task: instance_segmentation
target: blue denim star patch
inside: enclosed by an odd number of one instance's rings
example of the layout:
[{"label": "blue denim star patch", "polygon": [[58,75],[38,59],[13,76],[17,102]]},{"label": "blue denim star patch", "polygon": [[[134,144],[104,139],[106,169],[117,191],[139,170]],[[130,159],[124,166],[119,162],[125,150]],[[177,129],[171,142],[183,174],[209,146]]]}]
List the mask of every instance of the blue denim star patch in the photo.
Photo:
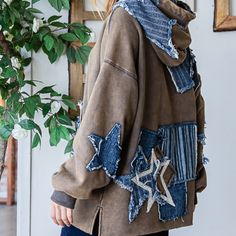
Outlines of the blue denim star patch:
[{"label": "blue denim star patch", "polygon": [[129,191],[130,191],[130,200],[128,209],[129,211],[129,223],[135,220],[141,208],[147,199],[147,212],[149,212],[154,202],[156,202],[161,205],[166,204],[166,201],[162,198],[156,182],[159,171],[161,164],[160,160],[157,159],[154,153],[152,153],[150,163],[148,160],[143,151],[141,146],[138,146],[138,150],[134,159],[131,164],[131,175],[118,176],[115,181],[119,186]]},{"label": "blue denim star patch", "polygon": [[120,138],[121,130],[121,126],[119,123],[115,123],[115,124],[105,138],[101,137],[98,135],[94,134],[94,133],[88,136],[88,137],[94,148],[96,152],[95,153],[91,160],[86,167],[89,171],[92,171],[97,170],[102,168],[110,178],[115,178],[118,167],[118,162],[119,164],[121,153]]}]

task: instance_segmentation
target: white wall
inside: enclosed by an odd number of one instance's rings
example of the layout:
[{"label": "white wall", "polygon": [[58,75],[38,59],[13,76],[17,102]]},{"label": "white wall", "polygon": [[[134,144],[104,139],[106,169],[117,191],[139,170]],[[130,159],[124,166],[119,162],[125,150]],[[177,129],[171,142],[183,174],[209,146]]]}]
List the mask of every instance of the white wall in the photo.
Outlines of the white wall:
[{"label": "white wall", "polygon": [[[64,151],[65,143],[55,148],[50,147],[48,142],[49,138],[48,134],[44,129],[41,149],[37,148],[30,152],[30,140],[24,140],[19,145],[19,161],[18,184],[19,186],[17,218],[18,223],[17,236],[26,236],[59,235],[59,227],[52,223],[50,216],[50,196],[52,192],[51,181],[52,173],[56,171],[59,166],[67,157],[63,155]],[[43,86],[56,84],[56,90],[67,95],[68,91],[68,64],[65,56],[60,59],[57,63],[51,65],[46,56],[40,52],[37,55],[33,54],[33,61],[31,75],[29,72],[27,77],[44,82]],[[68,12],[66,11],[59,13],[53,10],[51,6],[49,6],[48,1],[42,1],[34,5],[40,8],[46,15],[46,17],[54,14],[64,16],[60,19],[66,22],[68,21]],[[37,122],[42,123],[41,127],[43,127],[42,119],[39,115],[37,118]]]},{"label": "white wall", "polygon": [[208,175],[208,187],[203,193],[199,194],[199,204],[196,210],[194,226],[180,229],[173,230],[170,236],[207,236],[212,235],[216,236],[227,235],[235,235],[234,230],[236,206],[234,203],[236,192],[235,184],[236,174],[235,170],[236,160],[235,156],[236,110],[234,103],[236,99],[235,86],[236,86],[235,73],[236,57],[235,59],[236,47],[235,39],[236,37],[236,32],[229,32],[213,33],[212,29],[213,21],[213,10],[214,0],[197,0],[197,20],[191,24],[191,29],[193,40],[192,46],[197,56],[199,71],[202,75],[203,87],[203,94],[205,98],[206,106],[206,123],[207,146],[205,146],[205,155],[211,159],[211,162],[206,166]]},{"label": "white wall", "polygon": [[[234,200],[236,192],[233,181],[236,179],[236,173],[234,170],[236,163],[234,146],[236,129],[235,123],[236,117],[236,109],[233,102],[236,98],[235,88],[236,84],[235,78],[235,60],[236,46],[235,42],[236,32],[213,33],[213,0],[197,0],[197,20],[191,24],[191,29],[193,38],[193,42],[192,46],[197,56],[199,71],[201,73],[203,82],[203,93],[206,103],[206,125],[207,145],[205,148],[205,155],[209,157],[211,161],[206,167],[208,174],[208,187],[204,192],[198,195],[198,204],[194,218],[194,226],[172,230],[170,236],[210,236],[208,235],[220,236],[224,233],[226,235],[233,235],[233,227],[235,219],[236,206],[234,204]],[[31,153],[29,149],[29,140],[25,140],[21,146],[19,156],[20,161],[19,170],[19,189],[23,190],[19,193],[18,204],[18,236],[53,236],[59,235],[59,227],[53,224],[50,218],[50,196],[52,191],[51,182],[51,175],[66,158],[63,154],[64,144],[56,148],[49,147],[48,142],[48,136],[45,132],[41,150],[36,149]],[[68,70],[66,58],[62,58],[59,62],[54,65],[50,65],[46,57],[40,54],[34,57],[32,76],[34,79],[43,81],[47,84],[57,84],[57,89],[64,93],[68,91]],[[41,9],[49,14],[53,13],[45,0],[40,3]],[[67,13],[63,12],[63,19],[67,21]],[[30,167],[32,171],[27,171]],[[29,228],[30,233],[26,233]]]}]

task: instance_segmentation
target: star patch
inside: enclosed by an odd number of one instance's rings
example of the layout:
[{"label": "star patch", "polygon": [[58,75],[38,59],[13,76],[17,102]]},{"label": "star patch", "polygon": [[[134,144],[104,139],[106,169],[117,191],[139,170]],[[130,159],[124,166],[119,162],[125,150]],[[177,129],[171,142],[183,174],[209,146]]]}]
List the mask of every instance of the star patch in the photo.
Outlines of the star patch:
[{"label": "star patch", "polygon": [[[149,212],[155,201],[156,202],[161,205],[168,203],[174,206],[175,205],[167,188],[162,177],[169,163],[167,159],[161,159],[165,162],[160,161],[156,156],[154,151],[152,149],[152,153],[150,161],[148,160],[143,151],[143,147],[139,145],[134,159],[131,164],[131,175],[119,176],[114,180],[119,186],[129,191],[130,192],[129,213],[129,224],[136,218],[138,214],[145,201],[147,200],[147,212]],[[165,189],[166,195],[161,194],[157,186],[157,177],[162,166],[164,166],[161,173],[162,183]]]},{"label": "star patch", "polygon": [[121,152],[120,140],[121,132],[121,126],[119,123],[115,123],[115,124],[105,138],[102,137],[93,133],[93,134],[89,135],[88,138],[92,144],[96,152],[95,153],[91,160],[87,165],[86,168],[90,171],[92,171],[97,170],[102,168],[110,178],[115,178],[118,167],[118,164],[120,160]]}]

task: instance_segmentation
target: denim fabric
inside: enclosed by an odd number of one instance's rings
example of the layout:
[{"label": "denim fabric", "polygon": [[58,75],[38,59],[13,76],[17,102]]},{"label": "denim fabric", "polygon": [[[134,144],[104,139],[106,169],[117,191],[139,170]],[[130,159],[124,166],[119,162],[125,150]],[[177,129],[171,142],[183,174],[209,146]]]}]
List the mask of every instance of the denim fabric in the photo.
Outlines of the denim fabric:
[{"label": "denim fabric", "polygon": [[196,86],[194,78],[197,76],[197,72],[195,64],[196,64],[195,57],[191,51],[192,50],[188,49],[186,58],[182,64],[176,67],[171,67],[167,66],[167,67],[169,71],[173,82],[175,86],[178,93],[183,93],[192,88],[195,86]]},{"label": "denim fabric", "polygon": [[148,38],[167,53],[173,58],[178,58],[178,52],[175,48],[172,41],[171,37],[172,31],[172,27],[177,21],[173,19],[170,19],[157,7],[160,1],[156,0],[120,0],[113,6],[113,10],[119,6],[120,6],[127,10],[130,14],[136,18],[143,28],[147,37]]},{"label": "denim fabric", "polygon": [[171,220],[175,220],[186,215],[188,213],[187,210],[187,182],[183,182],[183,183],[172,184],[169,188],[169,190],[173,199],[173,200],[175,203],[175,207],[172,206],[168,204],[163,205],[159,205],[159,219],[164,222],[167,221]]},{"label": "denim fabric", "polygon": [[129,213],[128,215],[129,223],[135,220],[141,209],[145,201],[148,201],[147,212],[150,210],[154,202],[160,205],[163,205],[167,203],[165,199],[161,195],[157,185],[157,178],[159,173],[162,166],[168,159],[164,158],[160,158],[160,160],[154,155],[153,150],[157,145],[160,145],[163,137],[160,131],[152,131],[147,129],[143,129],[140,133],[139,144],[136,151],[135,156],[131,164],[130,175],[118,176],[114,180],[116,184],[130,192],[130,200],[128,208]]},{"label": "denim fabric", "polygon": [[[66,226],[62,227],[60,236],[91,236],[91,235],[84,232],[72,225],[70,227]],[[93,233],[93,236],[97,236],[96,232],[94,235]]]},{"label": "denim fabric", "polygon": [[[114,11],[118,6],[122,7],[131,15],[136,18],[144,30],[146,37],[167,53],[170,56],[175,59],[179,59],[179,54],[172,41],[172,29],[173,25],[177,24],[176,19],[171,19],[167,16],[158,8],[159,0],[119,0],[113,7]],[[181,65],[175,67],[171,67],[167,66],[169,72],[172,78],[174,84],[178,93],[183,93],[195,86],[194,78],[197,73],[195,63],[196,65],[195,57],[191,50],[188,48],[187,57]],[[191,9],[187,6],[185,6],[185,9],[191,11]],[[174,4],[178,1],[173,0]]]},{"label": "denim fabric", "polygon": [[[75,227],[72,224],[70,227],[64,226],[66,227],[62,227],[61,234],[60,236],[91,236],[90,234],[88,234]],[[156,233],[152,234],[144,235],[142,236],[167,236],[169,235],[169,231],[164,231]],[[95,231],[92,235],[92,236],[99,236],[98,235],[98,233],[96,232]]]},{"label": "denim fabric", "polygon": [[198,143],[199,141],[202,145],[206,145],[206,138],[205,133],[199,133],[198,136]]},{"label": "denim fabric", "polygon": [[154,131],[146,129],[142,129],[140,133],[139,141],[139,145],[143,148],[144,155],[148,158],[150,158],[152,150],[155,146],[160,145],[163,137],[162,133],[159,131]]},{"label": "denim fabric", "polygon": [[130,200],[128,209],[129,213],[128,215],[129,223],[135,220],[139,212],[145,201],[148,201],[148,208],[147,210],[148,212],[155,201],[159,204],[165,204],[165,201],[161,198],[159,189],[158,189],[156,181],[160,165],[160,161],[152,159],[149,162],[148,159],[144,154],[143,147],[139,146],[134,159],[131,164],[131,174],[123,176],[117,176],[114,181],[121,187],[129,191],[130,191]]},{"label": "denim fabric", "polygon": [[197,158],[197,126],[195,122],[187,122],[178,124],[162,126],[159,129],[164,137],[160,147],[164,155],[169,157],[173,166],[176,170],[177,174],[174,178],[174,182],[182,182],[192,180],[196,178]]},{"label": "denim fabric", "polygon": [[[129,214],[128,213],[129,223],[131,223],[137,217],[145,201],[147,201],[147,212],[149,211],[155,201],[161,208],[160,213],[160,219],[165,220],[174,219],[185,215],[187,202],[186,195],[187,188],[186,185],[187,181],[192,180],[196,178],[197,157],[197,127],[195,122],[187,122],[178,124],[161,126],[157,131],[153,131],[146,129],[141,129],[139,143],[133,161],[131,162],[130,175],[118,176],[113,180],[116,184],[130,192],[130,200],[128,208]],[[163,177],[165,169],[159,168],[166,165],[166,169],[170,163],[171,163],[174,168],[176,173],[171,181],[171,186],[168,186]],[[158,189],[157,181],[161,174],[162,176],[161,180],[165,191],[165,195],[161,194],[160,189]],[[162,157],[157,158],[154,154],[154,150],[157,146],[160,148]]]},{"label": "denim fabric", "polygon": [[96,134],[92,134],[88,136],[89,139],[93,146],[95,150],[95,153],[91,160],[86,167],[88,171],[92,171],[97,170],[102,168],[110,178],[115,178],[118,167],[118,164],[120,160],[121,151],[120,140],[121,125],[119,123],[115,123],[115,124],[105,138],[101,137],[100,136]]}]

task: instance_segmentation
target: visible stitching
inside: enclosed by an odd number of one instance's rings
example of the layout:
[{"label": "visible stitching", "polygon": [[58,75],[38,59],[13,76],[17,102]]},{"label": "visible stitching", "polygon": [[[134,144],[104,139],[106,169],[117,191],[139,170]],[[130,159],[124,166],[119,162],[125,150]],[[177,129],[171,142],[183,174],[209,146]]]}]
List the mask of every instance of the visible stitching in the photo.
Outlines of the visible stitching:
[{"label": "visible stitching", "polygon": [[119,70],[125,73],[133,79],[137,80],[137,75],[135,73],[131,72],[128,70],[113,62],[112,60],[108,59],[104,59],[104,63],[105,62],[109,64]]}]

